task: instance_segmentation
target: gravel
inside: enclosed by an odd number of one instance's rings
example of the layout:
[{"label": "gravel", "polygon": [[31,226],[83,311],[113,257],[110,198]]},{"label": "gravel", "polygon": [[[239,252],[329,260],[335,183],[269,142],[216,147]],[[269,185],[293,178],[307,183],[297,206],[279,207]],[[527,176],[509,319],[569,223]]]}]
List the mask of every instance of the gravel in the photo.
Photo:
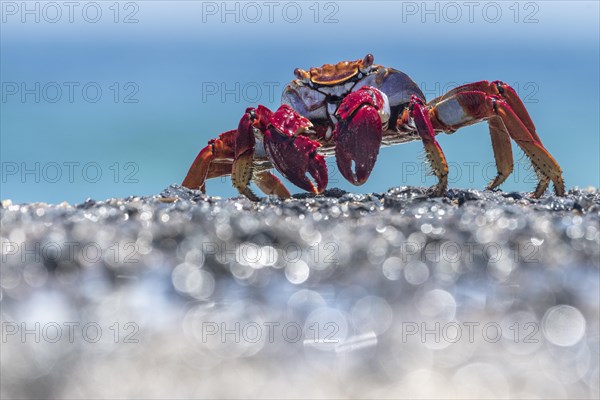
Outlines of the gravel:
[{"label": "gravel", "polygon": [[332,188],[322,196],[298,195],[286,202],[269,196],[254,204],[245,198],[220,199],[173,185],[157,196],[87,201],[78,205],[14,204],[5,199],[0,209],[2,260],[0,287],[2,334],[1,398],[246,398],[251,397],[466,398],[534,397],[541,398],[599,398],[600,191],[594,188],[570,190],[565,198],[550,196],[535,201],[526,194],[453,189],[443,198],[429,198],[424,187],[397,187],[382,193],[359,195]]}]

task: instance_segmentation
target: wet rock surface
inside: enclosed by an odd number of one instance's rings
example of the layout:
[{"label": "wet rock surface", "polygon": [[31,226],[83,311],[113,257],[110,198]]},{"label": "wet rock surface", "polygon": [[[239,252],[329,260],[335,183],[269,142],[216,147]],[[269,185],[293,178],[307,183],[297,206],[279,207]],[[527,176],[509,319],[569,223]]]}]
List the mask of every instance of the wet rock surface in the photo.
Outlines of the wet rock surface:
[{"label": "wet rock surface", "polygon": [[550,195],[536,201],[526,194],[452,189],[442,198],[428,198],[426,188],[402,187],[363,196],[331,188],[323,196],[297,195],[286,201],[269,196],[254,204],[244,198],[220,199],[174,185],[155,196],[97,201],[91,199],[77,205],[13,204],[5,199],[0,210],[2,250],[1,300],[2,334],[2,397],[100,398],[109,397],[199,398],[204,397],[486,397],[597,398],[599,394],[599,347],[600,190],[572,189],[564,199]]}]

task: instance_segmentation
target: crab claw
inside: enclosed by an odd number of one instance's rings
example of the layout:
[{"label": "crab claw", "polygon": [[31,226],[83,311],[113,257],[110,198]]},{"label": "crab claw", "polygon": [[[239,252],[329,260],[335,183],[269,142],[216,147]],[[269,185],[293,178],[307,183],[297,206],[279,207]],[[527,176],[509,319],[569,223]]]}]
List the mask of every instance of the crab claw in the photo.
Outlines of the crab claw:
[{"label": "crab claw", "polygon": [[[322,155],[317,154],[318,143],[303,136],[293,137],[287,137],[282,135],[277,132],[272,132],[269,139],[265,141],[265,147],[276,169],[290,181],[297,186],[309,192],[317,194],[322,193],[326,188],[328,181],[327,168],[325,160]],[[307,171],[314,178],[315,184],[306,176]]]},{"label": "crab claw", "polygon": [[336,114],[340,121],[336,126],[333,134],[336,142],[336,161],[341,174],[349,181],[355,185],[362,185],[368,178],[376,162],[381,144],[384,127],[387,123],[390,115],[389,106],[385,94],[374,88],[364,87],[345,97]]},{"label": "crab claw", "polygon": [[[321,145],[317,142],[301,134],[313,126],[310,121],[296,113],[292,108],[284,104],[269,119],[269,128],[264,133],[264,140],[265,148],[276,169],[291,182],[304,190],[317,194],[322,193],[327,186],[328,180],[327,167],[324,157],[316,152]],[[307,173],[314,179],[314,183],[308,178]]]}]

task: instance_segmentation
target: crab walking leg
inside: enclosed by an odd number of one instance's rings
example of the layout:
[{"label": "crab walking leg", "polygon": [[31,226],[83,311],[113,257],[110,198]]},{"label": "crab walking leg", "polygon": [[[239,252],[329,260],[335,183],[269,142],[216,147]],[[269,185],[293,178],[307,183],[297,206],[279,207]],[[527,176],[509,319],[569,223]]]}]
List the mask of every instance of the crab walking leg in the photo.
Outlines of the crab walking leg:
[{"label": "crab walking leg", "polygon": [[436,196],[443,196],[446,190],[448,181],[448,165],[444,154],[441,148],[435,138],[435,132],[428,115],[428,110],[421,100],[417,97],[413,95],[410,105],[412,117],[418,133],[422,140],[430,165],[438,179],[438,183],[435,188],[433,194]]},{"label": "crab walking leg", "polygon": [[254,109],[248,109],[240,121],[238,127],[235,145],[235,159],[233,163],[231,176],[233,185],[239,192],[240,194],[244,195],[254,202],[260,200],[252,191],[249,186],[251,180],[253,175],[253,166],[255,139],[253,131],[254,113]]},{"label": "crab walking leg", "polygon": [[254,152],[249,150],[236,158],[233,164],[231,177],[233,185],[239,192],[240,194],[244,195],[253,201],[258,201],[259,199],[249,187],[253,172],[253,158]]},{"label": "crab walking leg", "polygon": [[541,140],[537,134],[535,126],[524,105],[515,90],[509,85],[501,81],[497,80],[492,82],[482,81],[471,83],[459,86],[447,92],[447,93],[432,100],[427,105],[434,106],[443,101],[457,94],[467,92],[482,92],[491,96],[496,96],[504,99],[527,128],[531,135],[536,141],[541,143]]},{"label": "crab walking leg", "polygon": [[192,189],[202,189],[203,192],[205,187],[205,183],[210,170],[215,171],[211,166],[213,162],[217,160],[222,161],[231,161],[234,157],[233,146],[232,146],[236,130],[233,130],[220,134],[218,139],[211,139],[206,147],[201,150],[192,164],[182,184],[182,186]]},{"label": "crab walking leg", "polygon": [[279,178],[269,171],[265,171],[254,175],[256,176],[253,179],[262,192],[268,195],[275,195],[283,199],[291,198],[291,195]]},{"label": "crab walking leg", "polygon": [[510,107],[527,129],[531,135],[537,142],[541,144],[541,140],[537,134],[535,126],[530,116],[520,98],[514,89],[510,86],[501,81],[495,81],[491,83],[490,87],[497,92],[497,95],[503,99]]},{"label": "crab walking leg", "polygon": [[[541,140],[537,134],[535,126],[524,105],[516,92],[512,87],[501,81],[497,80],[492,82],[482,81],[466,84],[451,90],[447,93],[429,102],[428,105],[434,106],[447,99],[459,93],[478,91],[476,92],[482,92],[489,96],[499,97],[505,101],[527,129],[533,139],[541,145]],[[490,133],[492,138],[492,144],[498,170],[498,174],[487,187],[490,190],[495,188],[504,182],[513,169],[513,162],[512,151],[510,145],[510,136],[502,122],[498,122],[497,119],[491,118],[489,122]],[[543,177],[539,185],[547,184],[548,179]],[[540,186],[536,192],[545,190],[544,186]]]},{"label": "crab walking leg", "polygon": [[214,178],[231,175],[232,171],[232,161],[223,161],[218,159],[213,161],[210,165],[204,182],[200,189],[205,194],[205,190],[206,180]]},{"label": "crab walking leg", "polygon": [[496,103],[497,114],[501,116],[510,135],[525,152],[531,160],[539,177],[540,181],[534,192],[534,197],[538,198],[544,193],[548,186],[551,179],[554,184],[555,193],[559,196],[564,196],[565,192],[564,182],[561,168],[551,155],[547,151],[539,141],[535,140],[526,127],[506,102],[499,100]]},{"label": "crab walking leg", "polygon": [[471,92],[475,91],[482,92],[490,94],[498,94],[497,90],[494,92],[490,87],[490,83],[484,80],[484,81],[475,82],[462,85],[458,86],[444,94],[428,102],[428,106],[434,106],[443,101],[459,93],[466,92]]},{"label": "crab walking leg", "polygon": [[501,118],[496,116],[489,119],[488,121],[493,150],[497,168],[497,175],[487,186],[487,190],[493,190],[505,181],[512,172],[514,164],[510,136]]},{"label": "crab walking leg", "polygon": [[231,175],[233,162],[230,160],[222,161],[224,160],[216,160],[212,161],[209,167],[208,172],[206,176],[206,180],[223,176]]},{"label": "crab walking leg", "polygon": [[201,150],[194,161],[182,183],[182,186],[192,189],[197,189],[204,188],[207,174],[211,163],[215,158],[212,144],[210,144]]},{"label": "crab walking leg", "polygon": [[[497,176],[488,184],[487,189],[491,190],[494,189],[504,182],[512,172],[514,164],[510,140],[510,136],[500,117],[494,117],[489,119],[489,128],[497,169]],[[492,95],[499,94],[496,86],[492,85],[487,81],[481,81],[460,86],[451,90],[447,93],[427,103],[429,107],[435,109],[439,104],[460,93],[471,92],[479,92]],[[472,122],[479,122],[473,118]],[[450,103],[446,103],[451,107]]]},{"label": "crab walking leg", "polygon": [[[469,125],[489,118],[499,117],[509,135],[523,150],[530,159],[541,180],[532,196],[540,197],[548,186],[550,179],[554,182],[556,194],[560,196],[564,195],[564,183],[559,165],[543,146],[528,129],[524,123],[505,100],[496,96],[490,96],[483,92],[464,92],[458,93],[440,102],[431,109],[430,114],[435,128],[444,131],[453,131],[463,126]],[[505,163],[506,149],[495,149],[495,155],[500,155],[500,164]],[[490,131],[494,139],[500,136],[497,123],[493,122],[491,129],[495,129],[495,132]],[[499,174],[502,170],[502,165],[499,165]],[[495,146],[493,138],[492,144]]]},{"label": "crab walking leg", "polygon": [[538,198],[544,193],[548,186],[550,179],[554,184],[555,193],[559,196],[565,196],[565,191],[564,180],[562,176],[562,171],[559,165],[556,161],[549,153],[538,139],[537,134],[531,132],[506,101],[487,98],[492,101],[492,106],[503,121],[511,137],[525,152],[531,160],[540,180],[539,184],[534,192],[534,197]]}]

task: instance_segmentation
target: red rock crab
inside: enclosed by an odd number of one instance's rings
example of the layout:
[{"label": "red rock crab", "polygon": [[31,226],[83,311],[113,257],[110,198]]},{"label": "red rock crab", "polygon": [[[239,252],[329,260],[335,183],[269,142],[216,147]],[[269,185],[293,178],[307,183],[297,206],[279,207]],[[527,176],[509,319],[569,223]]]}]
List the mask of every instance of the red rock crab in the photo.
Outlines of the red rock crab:
[{"label": "red rock crab", "polygon": [[287,198],[291,195],[283,184],[271,171],[273,167],[295,185],[307,191],[318,194],[324,191],[329,181],[324,157],[334,155],[341,174],[354,185],[361,185],[369,178],[381,147],[421,139],[427,158],[439,182],[430,190],[433,196],[442,196],[447,189],[448,167],[444,154],[435,137],[439,132],[452,133],[462,127],[487,120],[498,173],[486,188],[494,189],[507,179],[513,169],[512,138],[531,161],[540,181],[532,196],[540,197],[552,181],[556,195],[563,196],[565,191],[561,168],[542,144],[534,125],[520,98],[510,86],[500,81],[482,81],[460,86],[428,102],[420,89],[409,76],[397,70],[375,64],[373,56],[369,53],[364,59],[328,64],[306,71],[298,68],[294,71],[296,78],[284,89],[281,107],[274,112],[263,106],[247,108],[236,129],[222,133],[201,150],[191,166],[182,184],[186,187],[205,191],[206,179],[229,175],[239,192],[253,200],[258,199],[249,186],[251,180],[265,193]]}]

